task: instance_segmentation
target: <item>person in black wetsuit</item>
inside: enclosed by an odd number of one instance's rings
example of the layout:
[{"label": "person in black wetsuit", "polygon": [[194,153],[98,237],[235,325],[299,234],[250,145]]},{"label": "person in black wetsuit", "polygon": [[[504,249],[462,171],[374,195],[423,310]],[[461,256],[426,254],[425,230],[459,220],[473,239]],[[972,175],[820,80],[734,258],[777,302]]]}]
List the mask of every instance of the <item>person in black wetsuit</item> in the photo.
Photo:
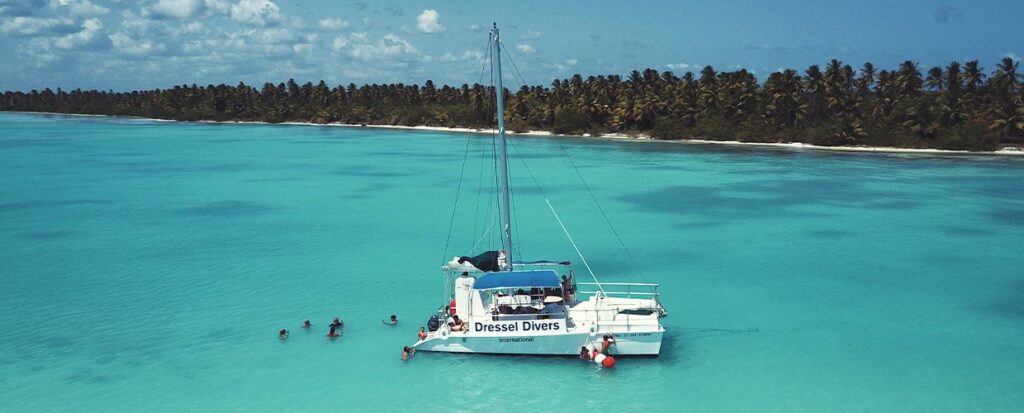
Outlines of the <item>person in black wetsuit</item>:
[{"label": "person in black wetsuit", "polygon": [[330,329],[327,337],[333,338],[340,337],[343,333],[344,323],[340,319],[336,317],[333,322],[329,325]]}]

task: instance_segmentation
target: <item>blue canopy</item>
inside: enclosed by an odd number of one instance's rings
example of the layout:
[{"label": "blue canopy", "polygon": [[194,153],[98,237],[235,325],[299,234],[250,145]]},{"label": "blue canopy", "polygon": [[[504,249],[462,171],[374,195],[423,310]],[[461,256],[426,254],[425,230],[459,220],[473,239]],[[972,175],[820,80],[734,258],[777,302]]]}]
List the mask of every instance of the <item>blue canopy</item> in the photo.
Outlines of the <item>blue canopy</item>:
[{"label": "blue canopy", "polygon": [[525,288],[540,287],[555,288],[560,287],[560,280],[556,272],[552,270],[538,270],[536,271],[520,271],[498,272],[490,273],[478,279],[475,283],[473,288],[479,290],[487,289],[510,288]]}]

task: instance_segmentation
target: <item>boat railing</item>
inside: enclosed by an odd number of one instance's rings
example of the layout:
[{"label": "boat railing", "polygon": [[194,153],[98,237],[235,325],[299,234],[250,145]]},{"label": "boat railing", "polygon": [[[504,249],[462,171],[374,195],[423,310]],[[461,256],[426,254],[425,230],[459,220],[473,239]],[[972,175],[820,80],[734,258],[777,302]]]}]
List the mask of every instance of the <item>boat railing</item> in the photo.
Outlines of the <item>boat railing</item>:
[{"label": "boat railing", "polygon": [[576,283],[578,291],[577,295],[595,295],[603,292],[606,297],[639,298],[657,299],[660,295],[658,289],[660,285],[653,283],[640,283],[618,282],[605,283],[583,282]]},{"label": "boat railing", "polygon": [[473,317],[490,318],[490,321],[508,321],[531,320],[554,320],[565,319],[567,314],[566,312],[560,312],[556,313],[542,313],[520,314],[492,314],[477,316]]}]

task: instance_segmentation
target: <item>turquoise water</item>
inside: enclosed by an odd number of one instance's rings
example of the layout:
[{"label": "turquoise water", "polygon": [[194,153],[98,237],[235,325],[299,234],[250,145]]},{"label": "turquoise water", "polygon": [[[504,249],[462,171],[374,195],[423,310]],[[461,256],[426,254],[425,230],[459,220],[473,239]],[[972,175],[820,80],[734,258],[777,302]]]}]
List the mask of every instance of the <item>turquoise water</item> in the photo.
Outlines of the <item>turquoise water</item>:
[{"label": "turquoise water", "polygon": [[[1024,402],[1024,160],[1010,157],[850,154],[692,145],[517,137],[514,141],[530,170],[513,160],[518,240],[526,259],[577,259],[528,176],[532,171],[603,281],[658,281],[670,314],[661,358],[623,360],[611,371],[572,359],[421,354],[404,364],[398,354],[441,301],[440,268],[466,146],[469,152],[448,256],[469,254],[495,244],[492,233],[473,248],[491,215],[487,137],[335,127],[187,124],[122,119],[0,114],[0,387],[0,410],[13,412],[78,411],[468,411],[479,410],[783,412],[1015,412]],[[641,268],[633,266],[563,156],[566,149]],[[323,337],[332,316],[346,319],[346,336],[331,343]],[[388,328],[379,321],[394,311],[400,326]],[[293,332],[285,343],[275,337],[282,326]],[[298,328],[304,318],[313,319],[313,331]]]}]

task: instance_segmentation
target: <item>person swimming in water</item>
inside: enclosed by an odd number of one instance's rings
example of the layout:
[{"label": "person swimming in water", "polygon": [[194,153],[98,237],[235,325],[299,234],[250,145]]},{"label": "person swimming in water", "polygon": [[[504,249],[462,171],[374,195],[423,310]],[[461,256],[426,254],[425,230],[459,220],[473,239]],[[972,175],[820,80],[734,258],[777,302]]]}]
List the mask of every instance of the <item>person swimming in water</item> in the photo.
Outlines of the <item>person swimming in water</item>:
[{"label": "person swimming in water", "polygon": [[343,335],[344,323],[340,318],[336,317],[330,325],[330,331],[327,337],[339,337]]},{"label": "person swimming in water", "polygon": [[397,321],[397,317],[395,314],[391,314],[389,320],[382,320],[383,323],[388,325],[392,325],[393,326],[397,324],[398,320]]},{"label": "person swimming in water", "polygon": [[610,355],[611,347],[615,345],[615,339],[613,335],[607,334],[602,337],[602,344],[601,342],[602,349],[602,353],[606,355]]},{"label": "person swimming in water", "polygon": [[409,360],[409,358],[413,357],[416,351],[416,349],[408,346],[405,346],[402,353],[401,358],[404,362],[405,361]]},{"label": "person swimming in water", "polygon": [[590,352],[586,346],[582,346],[579,355],[581,360],[590,361],[590,359],[591,361]]},{"label": "person swimming in water", "polygon": [[309,319],[305,319],[303,323],[303,328],[309,329],[310,327],[311,329],[311,323]]},{"label": "person swimming in water", "polygon": [[286,340],[288,336],[289,332],[285,329],[281,329],[279,332],[279,338],[282,340]]}]

